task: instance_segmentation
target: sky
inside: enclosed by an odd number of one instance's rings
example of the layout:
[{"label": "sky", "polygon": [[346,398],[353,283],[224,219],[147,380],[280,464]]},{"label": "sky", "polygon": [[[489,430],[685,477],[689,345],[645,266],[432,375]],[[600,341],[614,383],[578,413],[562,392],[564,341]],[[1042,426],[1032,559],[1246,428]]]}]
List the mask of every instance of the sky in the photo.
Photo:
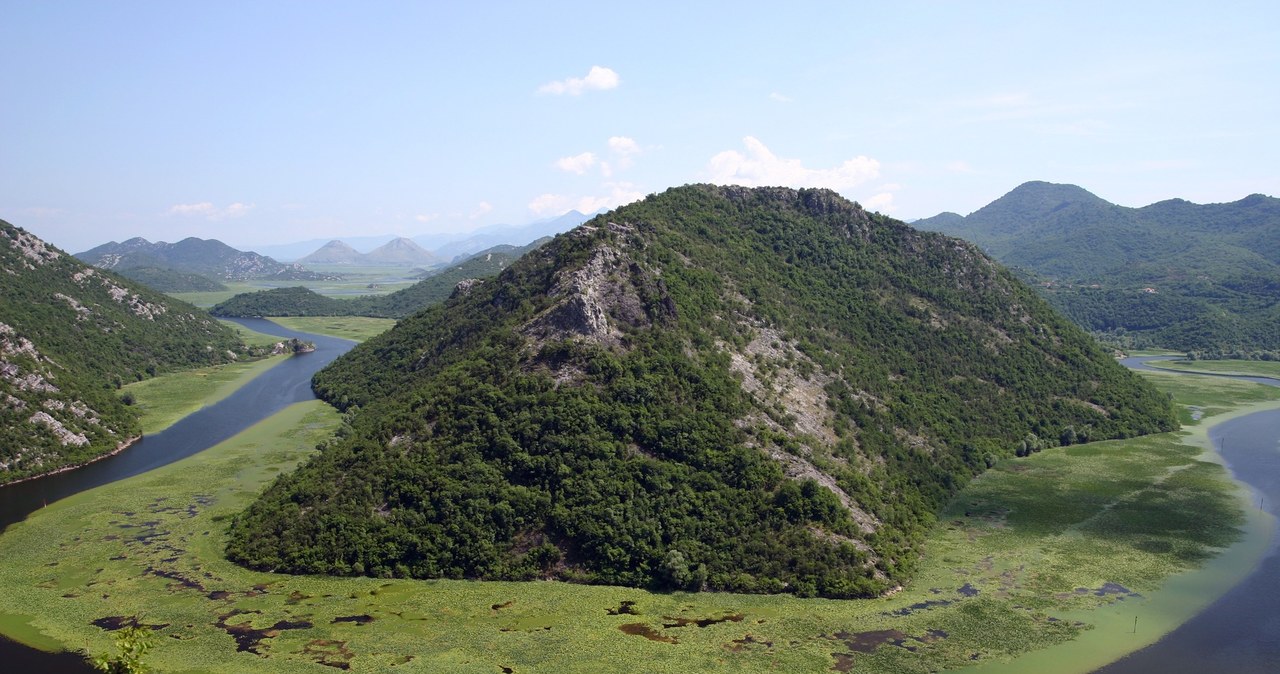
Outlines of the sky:
[{"label": "sky", "polygon": [[1280,195],[1280,3],[1268,2],[732,2],[200,2],[0,1],[0,217],[72,252],[141,235],[151,241],[214,237],[242,249],[316,238],[458,232],[613,207],[689,182],[827,187],[874,210],[908,221],[946,211],[968,214],[1030,179],[1075,184],[1122,206],[1141,206],[1174,197],[1204,203],[1235,201],[1252,193]]}]

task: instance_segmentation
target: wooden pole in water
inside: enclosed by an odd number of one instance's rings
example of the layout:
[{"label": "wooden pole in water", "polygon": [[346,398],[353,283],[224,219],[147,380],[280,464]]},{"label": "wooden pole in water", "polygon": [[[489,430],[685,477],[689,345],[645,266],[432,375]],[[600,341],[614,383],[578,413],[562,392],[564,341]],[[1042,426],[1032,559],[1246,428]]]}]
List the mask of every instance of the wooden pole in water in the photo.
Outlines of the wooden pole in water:
[{"label": "wooden pole in water", "polygon": [[1135,615],[1134,627],[1133,628],[1133,633],[1136,634],[1136,630],[1138,621],[1138,616]]}]

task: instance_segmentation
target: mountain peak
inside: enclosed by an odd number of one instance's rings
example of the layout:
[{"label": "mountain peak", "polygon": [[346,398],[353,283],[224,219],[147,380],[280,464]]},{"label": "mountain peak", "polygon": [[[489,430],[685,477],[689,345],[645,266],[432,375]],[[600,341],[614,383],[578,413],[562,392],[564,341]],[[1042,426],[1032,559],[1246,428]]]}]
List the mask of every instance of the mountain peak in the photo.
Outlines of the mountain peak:
[{"label": "mountain peak", "polygon": [[[648,587],[763,592],[792,591],[838,597],[873,595],[907,579],[926,523],[961,483],[1049,427],[1051,444],[1086,425],[1095,438],[1167,428],[1174,422],[1166,399],[1122,367],[975,247],[874,214],[828,190],[692,185],[672,189],[594,218],[509,265],[499,276],[408,318],[315,376],[316,394],[352,411],[353,431],[293,475],[282,478],[235,522],[227,552],[241,563],[282,571],[380,574],[390,568],[414,577],[549,578]],[[352,498],[328,498],[339,475]],[[336,539],[325,523],[337,518],[351,525]]]}]

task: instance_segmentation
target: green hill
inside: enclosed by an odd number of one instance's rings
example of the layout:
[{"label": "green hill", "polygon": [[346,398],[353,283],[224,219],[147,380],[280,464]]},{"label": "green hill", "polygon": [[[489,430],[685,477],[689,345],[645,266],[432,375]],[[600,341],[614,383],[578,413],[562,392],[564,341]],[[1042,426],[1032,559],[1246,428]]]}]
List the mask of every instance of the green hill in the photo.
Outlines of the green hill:
[{"label": "green hill", "polygon": [[108,272],[92,268],[21,229],[0,220],[0,268],[4,272],[0,286],[0,483],[48,472],[96,458],[138,434],[136,415],[117,397],[116,389],[123,383],[170,370],[228,361],[245,348],[235,333],[196,308]]},{"label": "green hill", "polygon": [[205,276],[197,274],[178,271],[167,267],[140,266],[124,268],[117,271],[120,275],[159,291],[166,293],[200,292],[221,291],[228,289],[225,285]]},{"label": "green hill", "polygon": [[304,287],[279,288],[239,294],[213,307],[211,311],[214,315],[235,317],[276,316],[359,316],[386,318],[402,318],[446,299],[461,281],[492,277],[516,259],[545,243],[550,238],[543,238],[521,247],[502,245],[477,253],[461,262],[425,273],[420,281],[409,287],[386,295],[343,299],[325,297]]},{"label": "green hill", "polygon": [[515,262],[494,279],[462,291],[359,346],[314,378],[318,394],[349,412],[351,424],[310,463],[274,483],[232,526],[228,554],[245,565],[288,572],[505,579],[547,578],[649,587],[858,596],[880,593],[909,578],[935,512],[963,484],[996,458],[1072,442],[1168,430],[1176,425],[1167,400],[1100,350],[1084,333],[972,245],[870,213],[827,190],[686,186],[601,215]]},{"label": "green hill", "polygon": [[1200,205],[1173,199],[1137,209],[1113,205],[1076,186],[1031,181],[964,218],[946,214],[913,223],[918,228],[936,230],[973,241],[1006,264],[1028,270],[1040,284],[1045,297],[1087,329],[1131,346],[1157,346],[1216,354],[1280,352],[1280,200],[1256,194],[1233,203]]}]

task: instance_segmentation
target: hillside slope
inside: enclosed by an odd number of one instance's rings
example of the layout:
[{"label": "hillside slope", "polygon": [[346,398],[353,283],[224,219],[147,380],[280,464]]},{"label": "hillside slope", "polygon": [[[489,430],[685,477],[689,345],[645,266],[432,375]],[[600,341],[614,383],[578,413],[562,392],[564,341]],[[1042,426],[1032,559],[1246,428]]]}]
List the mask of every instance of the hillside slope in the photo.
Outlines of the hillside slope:
[{"label": "hillside slope", "polygon": [[315,377],[317,393],[352,413],[351,427],[307,465],[278,481],[233,523],[229,555],[245,565],[293,572],[521,579],[542,577],[636,586],[854,596],[880,593],[909,577],[934,513],[959,486],[998,457],[1058,444],[1171,429],[1175,422],[1166,399],[1099,350],[1089,338],[972,245],[871,214],[829,191],[687,185],[600,216],[521,259],[490,281],[469,287],[363,344]]},{"label": "hillside slope", "polygon": [[1114,205],[1074,185],[1029,182],[964,218],[948,213],[914,223],[917,228],[936,230],[973,241],[1004,263],[1027,270],[1040,278],[1045,296],[1080,325],[1130,346],[1157,346],[1218,354],[1271,352],[1280,356],[1280,211],[1280,200],[1256,194],[1233,203],[1200,205],[1172,199],[1138,209]]},{"label": "hillside slope", "polygon": [[236,357],[243,347],[235,333],[197,309],[108,272],[98,271],[21,229],[0,220],[0,392],[0,484],[83,462],[115,449],[138,431],[135,415],[117,398],[115,391],[122,383],[178,368],[219,363]]}]

